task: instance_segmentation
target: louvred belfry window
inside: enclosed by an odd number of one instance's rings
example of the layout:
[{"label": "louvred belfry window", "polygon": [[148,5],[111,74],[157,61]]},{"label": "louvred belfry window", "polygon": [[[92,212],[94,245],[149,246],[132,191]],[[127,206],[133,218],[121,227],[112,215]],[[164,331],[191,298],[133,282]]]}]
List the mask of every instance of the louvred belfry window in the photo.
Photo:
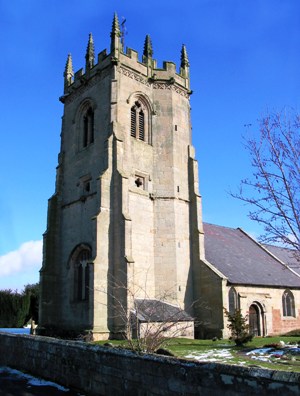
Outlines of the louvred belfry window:
[{"label": "louvred belfry window", "polygon": [[132,137],[136,137],[136,112],[134,107],[132,108],[131,109],[131,135]]},{"label": "louvred belfry window", "polygon": [[139,101],[136,101],[134,106],[131,109],[131,123],[130,132],[131,136],[139,140],[144,141],[146,140],[146,125],[145,118],[146,120],[145,111],[142,105]]},{"label": "louvred belfry window", "polygon": [[142,110],[139,113],[139,139],[144,141],[145,139],[145,131],[144,114]]},{"label": "louvred belfry window", "polygon": [[94,142],[94,112],[91,107],[90,107],[85,114],[83,118],[83,147],[86,147],[90,144]]}]

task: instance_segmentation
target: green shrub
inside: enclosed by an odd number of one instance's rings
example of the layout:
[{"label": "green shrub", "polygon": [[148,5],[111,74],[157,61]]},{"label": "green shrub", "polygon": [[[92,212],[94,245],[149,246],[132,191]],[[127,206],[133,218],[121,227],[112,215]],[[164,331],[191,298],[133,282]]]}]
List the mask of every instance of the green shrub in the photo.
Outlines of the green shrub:
[{"label": "green shrub", "polygon": [[22,327],[25,323],[30,304],[30,296],[24,293],[14,292],[9,289],[0,291],[0,321],[1,327],[16,328]]},{"label": "green shrub", "polygon": [[31,319],[35,321],[35,323],[38,323],[39,300],[39,283],[35,283],[37,284],[29,284],[25,286],[25,288],[24,293],[29,295],[30,297],[30,303],[28,312],[26,318],[26,322],[27,322]]},{"label": "green shrub", "polygon": [[38,284],[34,285],[27,285],[23,292],[13,291],[9,289],[4,290],[0,290],[0,327],[7,328],[19,328],[25,325],[29,320],[31,318],[37,322],[38,316]]},{"label": "green shrub", "polygon": [[231,336],[230,339],[234,341],[237,346],[241,346],[249,342],[253,339],[253,335],[250,334],[249,331],[248,319],[247,316],[243,316],[241,312],[242,311],[238,309],[233,312],[235,313],[231,313],[224,308],[225,315],[227,316],[229,323],[227,327],[228,327],[231,332]]}]

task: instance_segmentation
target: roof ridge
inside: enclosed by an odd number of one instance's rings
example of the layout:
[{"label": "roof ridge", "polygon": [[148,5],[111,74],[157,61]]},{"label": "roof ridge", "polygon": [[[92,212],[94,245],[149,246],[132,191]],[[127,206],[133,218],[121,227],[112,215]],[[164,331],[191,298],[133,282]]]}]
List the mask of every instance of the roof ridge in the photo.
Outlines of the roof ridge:
[{"label": "roof ridge", "polygon": [[[287,263],[286,263],[280,259],[266,248],[263,245],[262,248],[266,251],[272,256],[274,257],[284,265],[286,269],[290,270],[291,272],[300,278],[300,274],[292,269],[290,265]],[[271,246],[273,245],[268,245]]]},{"label": "roof ridge", "polygon": [[[295,271],[286,263],[274,254],[271,252],[259,242],[255,239],[249,234],[241,228],[239,226],[239,230],[245,234],[247,236],[263,250],[273,258],[277,261],[284,267],[289,270],[295,275],[300,278],[300,275]],[[268,245],[271,246],[273,245]]]},{"label": "roof ridge", "polygon": [[275,245],[273,245],[269,243],[262,243],[263,246],[268,246],[276,248],[285,250],[291,252],[297,252],[297,249],[294,249],[286,247]]},{"label": "roof ridge", "polygon": [[237,228],[221,225],[216,224],[205,222],[203,222],[203,225],[209,225],[221,228],[232,229],[230,230],[235,230],[239,229],[239,227],[235,227]]}]

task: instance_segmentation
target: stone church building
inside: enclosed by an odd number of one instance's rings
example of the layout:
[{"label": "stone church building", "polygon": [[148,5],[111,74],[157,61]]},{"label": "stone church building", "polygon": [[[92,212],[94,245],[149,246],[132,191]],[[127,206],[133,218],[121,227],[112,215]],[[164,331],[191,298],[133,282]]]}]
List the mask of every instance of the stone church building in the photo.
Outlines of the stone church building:
[{"label": "stone church building", "polygon": [[162,68],[158,68],[153,53],[150,37],[146,36],[142,57],[129,47],[125,53],[118,17],[113,18],[110,53],[103,51],[95,58],[92,34],[89,38],[85,59],[85,68],[73,73],[72,58],[68,56],[64,74],[64,94],[60,99],[64,106],[61,135],[61,146],[58,158],[55,192],[49,201],[47,227],[44,237],[43,264],[40,273],[41,294],[39,327],[41,333],[72,331],[80,333],[90,331],[96,340],[121,336],[125,332],[127,313],[135,315],[142,327],[148,321],[158,322],[175,320],[183,326],[178,335],[195,336],[206,337],[216,335],[225,337],[228,333],[222,307],[232,310],[240,306],[244,314],[248,313],[253,332],[259,335],[284,332],[300,326],[300,275],[282,260],[276,257],[276,253],[260,245],[242,231],[207,224],[203,225],[199,189],[197,163],[191,137],[189,62],[185,46],[181,50],[180,68],[172,62],[164,62]]}]

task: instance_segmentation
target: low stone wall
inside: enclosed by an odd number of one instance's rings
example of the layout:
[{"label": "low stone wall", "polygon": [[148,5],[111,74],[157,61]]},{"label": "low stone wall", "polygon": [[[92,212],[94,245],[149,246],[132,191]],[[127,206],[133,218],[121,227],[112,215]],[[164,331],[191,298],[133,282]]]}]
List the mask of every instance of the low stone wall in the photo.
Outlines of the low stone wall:
[{"label": "low stone wall", "polygon": [[131,352],[109,347],[101,347],[80,342],[59,340],[47,337],[19,335],[0,333],[0,364],[27,371],[33,374],[56,382],[62,385],[83,391],[87,395],[107,396],[126,395],[134,396],[167,395],[182,395],[186,396],[199,395],[229,396],[238,395],[300,395],[300,374],[234,366],[220,364],[192,362],[159,356],[147,355],[141,356]]}]

